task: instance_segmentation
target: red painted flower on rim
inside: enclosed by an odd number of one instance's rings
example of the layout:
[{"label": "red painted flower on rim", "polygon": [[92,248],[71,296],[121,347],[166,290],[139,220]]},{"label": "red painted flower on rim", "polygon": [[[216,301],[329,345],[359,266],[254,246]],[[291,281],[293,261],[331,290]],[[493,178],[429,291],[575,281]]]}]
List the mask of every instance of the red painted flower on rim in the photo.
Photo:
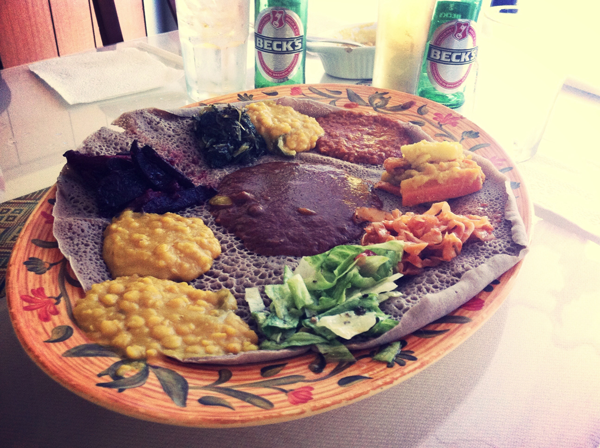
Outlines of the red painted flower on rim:
[{"label": "red painted flower on rim", "polygon": [[447,124],[454,127],[458,125],[458,121],[464,117],[460,116],[455,116],[451,113],[445,114],[445,115],[441,113],[435,113],[433,117],[440,125],[445,125]]},{"label": "red painted flower on rim", "polygon": [[463,304],[461,308],[471,311],[477,311],[481,310],[484,306],[486,302],[482,299],[476,297],[472,299]]},{"label": "red painted flower on rim", "polygon": [[42,210],[41,215],[44,219],[46,224],[52,224],[54,221],[54,217],[50,214]]},{"label": "red painted flower on rim", "polygon": [[287,393],[288,401],[293,405],[303,404],[313,399],[312,395],[313,387],[309,386],[304,386],[297,389],[292,390]]},{"label": "red painted flower on rim", "polygon": [[505,165],[506,165],[507,161],[505,158],[496,156],[492,156],[487,159],[496,167],[499,168]]},{"label": "red painted flower on rim", "polygon": [[26,311],[37,311],[39,319],[44,322],[49,322],[51,319],[51,315],[58,315],[59,311],[53,299],[46,296],[43,286],[39,288],[33,289],[31,291],[32,296],[28,295],[22,295],[20,296],[23,301],[31,305],[24,305],[23,308]]},{"label": "red painted flower on rim", "polygon": [[296,96],[304,94],[303,93],[301,87],[297,86],[296,87],[292,87],[290,93],[292,96]]}]

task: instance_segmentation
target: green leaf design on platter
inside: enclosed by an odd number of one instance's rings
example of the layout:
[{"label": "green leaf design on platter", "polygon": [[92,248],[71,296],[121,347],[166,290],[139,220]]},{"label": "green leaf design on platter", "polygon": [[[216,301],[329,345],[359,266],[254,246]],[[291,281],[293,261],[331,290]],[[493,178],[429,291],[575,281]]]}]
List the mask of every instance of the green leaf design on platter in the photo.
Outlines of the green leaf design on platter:
[{"label": "green leaf design on platter", "polygon": [[62,357],[113,357],[120,358],[120,355],[115,352],[112,348],[104,346],[97,344],[92,343],[88,344],[83,344],[72,348],[63,353]]},{"label": "green leaf design on platter", "polygon": [[347,88],[349,89],[346,89],[348,99],[352,102],[353,102],[360,105],[361,106],[368,106],[369,104],[362,99],[358,94],[351,89]]},{"label": "green leaf design on platter", "polygon": [[472,321],[473,320],[466,316],[454,315],[449,315],[441,318],[431,323],[432,324],[448,323],[459,324],[464,324],[468,323]]},{"label": "green leaf design on platter", "polygon": [[77,287],[82,287],[80,282],[75,278],[74,278],[70,275],[68,271],[65,271],[65,275],[64,277],[67,282],[68,283],[72,286]]},{"label": "green leaf design on platter", "polygon": [[55,327],[52,331],[50,338],[43,342],[50,343],[55,343],[62,342],[68,340],[72,336],[74,331],[72,327],[68,325],[63,325]]},{"label": "green leaf design on platter", "polygon": [[395,106],[387,107],[383,108],[387,111],[392,112],[398,112],[410,109],[412,107],[415,105],[415,101],[409,101]]},{"label": "green leaf design on platter", "polygon": [[421,329],[414,332],[413,335],[420,338],[431,338],[439,336],[449,331],[449,329],[441,330],[429,330]]},{"label": "green leaf design on platter", "polygon": [[263,91],[262,93],[268,96],[276,96],[278,95],[278,91],[274,91],[266,92]]},{"label": "green leaf design on platter", "polygon": [[336,374],[340,373],[350,367],[355,363],[353,362],[343,362],[343,361],[338,363],[334,369],[328,374],[328,378],[330,376],[338,375]]},{"label": "green leaf design on platter", "polygon": [[253,95],[251,94],[244,93],[242,94],[238,94],[238,99],[241,101],[250,101],[253,99]]},{"label": "green leaf design on platter", "polygon": [[150,368],[156,376],[165,392],[178,407],[186,407],[186,404],[189,388],[188,382],[182,375],[170,369],[156,366],[150,366]]},{"label": "green leaf design on platter", "polygon": [[[114,363],[106,369],[97,374],[98,377],[102,377],[108,375],[114,382],[110,382],[111,386],[101,386],[103,387],[116,388],[119,393],[124,392],[127,388],[138,387],[145,384],[145,379],[140,385],[139,383],[140,377],[135,375],[129,378],[133,378],[135,379],[123,383],[123,380],[129,379],[119,374],[119,370],[123,365],[128,365],[139,371],[138,374],[144,370],[148,371],[148,367],[144,361],[139,361],[124,359],[126,360],[121,360]],[[109,383],[100,383],[104,385]],[[137,385],[131,386],[132,383]],[[145,375],[147,380],[147,375]]]},{"label": "green leaf design on platter", "polygon": [[317,353],[317,354],[314,359],[309,365],[308,367],[310,371],[316,374],[318,374],[322,373],[325,368],[327,364],[325,358],[322,353]]},{"label": "green leaf design on platter", "polygon": [[409,121],[409,123],[422,127],[425,126],[426,123],[424,121],[420,120],[411,120],[413,121]]},{"label": "green leaf design on platter", "polygon": [[429,112],[429,110],[426,104],[424,104],[417,109],[417,113],[420,115],[427,115]]},{"label": "green leaf design on platter", "polygon": [[212,386],[216,386],[225,383],[230,380],[232,376],[232,372],[228,369],[220,369],[218,373],[219,377],[218,378],[215,382],[210,385]]},{"label": "green leaf design on platter", "polygon": [[55,241],[51,242],[38,239],[33,239],[32,238],[31,243],[41,248],[49,249],[53,249],[58,248],[58,243]]},{"label": "green leaf design on platter", "polygon": [[234,389],[223,387],[206,386],[202,389],[223,394],[240,400],[262,409],[268,410],[273,408],[274,404],[270,401],[257,395]]},{"label": "green leaf design on platter", "polygon": [[260,371],[262,377],[269,377],[274,376],[281,372],[285,367],[288,363],[281,363],[283,364],[272,365],[263,367]]},{"label": "green leaf design on platter", "polygon": [[395,358],[396,361],[400,360],[398,359],[413,361],[417,361],[418,359],[417,357],[413,355],[414,351],[401,351]]},{"label": "green leaf design on platter", "polygon": [[470,148],[469,147],[469,151],[474,152],[480,149],[490,146],[490,144],[488,143],[483,143],[476,145]]},{"label": "green leaf design on platter", "polygon": [[338,100],[339,99],[334,99],[330,101],[329,102],[328,104],[332,106],[336,106],[338,104],[336,104]]},{"label": "green leaf design on platter", "polygon": [[354,375],[352,376],[344,377],[338,381],[338,385],[341,387],[348,387],[358,383],[359,382],[364,381],[362,380],[373,379],[370,377],[359,375]]},{"label": "green leaf design on platter", "polygon": [[54,265],[50,263],[40,259],[36,257],[29,257],[28,260],[23,262],[26,267],[27,271],[32,272],[38,275],[43,275]]},{"label": "green leaf design on platter", "polygon": [[327,89],[325,89],[329,92],[335,95],[340,95],[344,92],[337,90]]},{"label": "green leaf design on platter", "polygon": [[512,181],[510,182],[511,188],[512,190],[520,188],[520,183],[518,182]]},{"label": "green leaf design on platter", "polygon": [[317,95],[327,98],[336,98],[336,97],[327,93],[323,92],[316,88],[311,86],[308,87],[308,88],[310,92],[311,92]]},{"label": "green leaf design on platter", "polygon": [[96,386],[107,388],[115,389],[119,389],[120,393],[123,390],[139,387],[145,384],[148,378],[149,374],[149,370],[148,366],[144,364],[143,368],[136,374],[129,377],[123,377],[119,379],[109,382],[101,383],[97,383]]},{"label": "green leaf design on platter", "polygon": [[118,370],[124,365],[129,365],[138,370],[138,371],[142,370],[143,366],[145,365],[145,361],[140,361],[132,360],[124,359],[126,360],[121,360],[114,363],[106,369],[97,374],[98,377],[106,376],[107,375],[111,377],[111,379],[116,380],[124,378],[123,376],[118,374]]},{"label": "green leaf design on platter", "polygon": [[235,410],[234,406],[232,405],[226,400],[222,398],[213,396],[204,396],[199,399],[198,400],[199,403],[208,406],[220,406],[228,408],[232,410]]},{"label": "green leaf design on platter", "polygon": [[73,310],[70,298],[68,292],[66,288],[65,281],[67,273],[67,269],[68,263],[66,258],[63,258],[60,263],[60,268],[57,280],[58,280],[58,284],[61,295],[64,299],[64,302],[67,314],[72,322],[77,323],[76,319],[73,313]]},{"label": "green leaf design on platter", "polygon": [[470,139],[479,138],[480,134],[478,131],[469,130],[467,131],[463,131],[461,136],[461,140],[467,139],[472,138]]},{"label": "green leaf design on platter", "polygon": [[[322,377],[314,379],[309,379],[302,381],[306,383],[317,382],[322,381],[337,375],[354,365],[356,361],[340,361],[329,373]],[[367,358],[372,357],[372,353],[371,355],[364,355],[357,358],[357,360]]]},{"label": "green leaf design on platter", "polygon": [[389,102],[391,98],[386,96],[389,92],[377,92],[375,93],[370,95],[368,99],[369,104],[375,109],[385,108]]},{"label": "green leaf design on platter", "polygon": [[505,173],[510,171],[514,169],[513,168],[512,166],[507,166],[509,167],[505,167],[499,170],[501,173]]},{"label": "green leaf design on platter", "polygon": [[293,384],[303,381],[306,377],[303,375],[291,375],[288,376],[266,380],[259,381],[255,382],[230,386],[233,390],[233,388],[245,387],[262,388],[276,387],[277,386]]}]

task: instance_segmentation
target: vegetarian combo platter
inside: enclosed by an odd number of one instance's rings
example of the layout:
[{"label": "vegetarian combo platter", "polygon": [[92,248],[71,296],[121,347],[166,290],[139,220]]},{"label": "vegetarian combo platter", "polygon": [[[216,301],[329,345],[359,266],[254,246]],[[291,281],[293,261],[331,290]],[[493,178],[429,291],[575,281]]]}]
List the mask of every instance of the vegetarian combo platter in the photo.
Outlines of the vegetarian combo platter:
[{"label": "vegetarian combo platter", "polygon": [[8,273],[8,297],[13,324],[26,351],[51,377],[91,401],[134,417],[189,426],[224,426],[264,424],[306,416],[356,401],[400,382],[440,358],[471,335],[501,304],[526,252],[531,214],[527,195],[506,154],[485,132],[458,114],[438,104],[403,93],[366,87],[329,84],[261,89],[212,99],[190,108],[171,111],[150,109],[128,112],[87,138],[77,150],[65,153],[67,163],[55,186],[37,209],[15,246]]}]

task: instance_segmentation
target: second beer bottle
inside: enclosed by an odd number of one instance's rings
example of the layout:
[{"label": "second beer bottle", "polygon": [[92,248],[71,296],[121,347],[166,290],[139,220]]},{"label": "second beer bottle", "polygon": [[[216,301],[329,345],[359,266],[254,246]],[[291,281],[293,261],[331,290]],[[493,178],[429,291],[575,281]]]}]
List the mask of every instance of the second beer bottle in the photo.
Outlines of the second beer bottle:
[{"label": "second beer bottle", "polygon": [[422,65],[417,95],[430,99],[451,108],[459,108],[465,103],[464,93],[467,81],[477,56],[477,21],[483,0],[438,0],[433,15],[429,31],[428,41]]}]

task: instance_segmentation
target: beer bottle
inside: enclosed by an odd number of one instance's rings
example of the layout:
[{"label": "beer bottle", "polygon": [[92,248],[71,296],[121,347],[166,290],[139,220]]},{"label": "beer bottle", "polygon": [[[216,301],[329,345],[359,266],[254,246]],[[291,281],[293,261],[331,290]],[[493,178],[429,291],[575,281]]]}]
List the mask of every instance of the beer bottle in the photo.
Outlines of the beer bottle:
[{"label": "beer bottle", "polygon": [[435,101],[451,108],[461,107],[465,101],[464,93],[469,75],[477,56],[477,29],[476,24],[481,8],[482,0],[439,0],[436,4],[431,22],[426,50],[422,63],[417,95]]},{"label": "beer bottle", "polygon": [[308,0],[255,0],[255,56],[256,60],[255,75],[255,87],[259,88],[287,84],[303,84],[305,79],[306,36]]}]

